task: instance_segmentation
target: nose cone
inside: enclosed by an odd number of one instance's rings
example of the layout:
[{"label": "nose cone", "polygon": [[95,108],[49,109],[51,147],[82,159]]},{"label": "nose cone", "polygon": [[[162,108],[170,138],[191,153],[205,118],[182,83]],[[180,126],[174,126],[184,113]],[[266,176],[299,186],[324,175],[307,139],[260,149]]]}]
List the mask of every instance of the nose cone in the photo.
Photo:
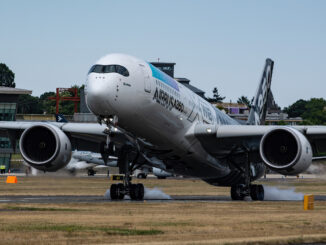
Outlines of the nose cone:
[{"label": "nose cone", "polygon": [[114,95],[114,81],[108,81],[108,79],[104,76],[103,76],[96,74],[90,74],[87,81],[86,90],[86,101],[87,105],[91,112],[95,114],[96,115],[103,115],[101,116],[112,115],[116,113],[111,105],[110,101]]}]

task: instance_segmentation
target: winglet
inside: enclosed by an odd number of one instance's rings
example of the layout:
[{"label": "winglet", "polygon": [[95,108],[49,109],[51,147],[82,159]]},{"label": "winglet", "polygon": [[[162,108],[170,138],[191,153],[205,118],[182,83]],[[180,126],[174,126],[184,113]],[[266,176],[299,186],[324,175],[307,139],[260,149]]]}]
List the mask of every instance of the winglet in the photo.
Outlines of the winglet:
[{"label": "winglet", "polygon": [[249,116],[247,122],[248,125],[261,125],[265,124],[266,113],[267,109],[267,104],[268,96],[270,92],[274,62],[274,61],[268,58],[267,57],[266,61],[261,80],[258,87],[256,94],[253,101]]},{"label": "winglet", "polygon": [[68,122],[65,117],[61,114],[55,114],[56,122],[60,122],[64,123]]}]

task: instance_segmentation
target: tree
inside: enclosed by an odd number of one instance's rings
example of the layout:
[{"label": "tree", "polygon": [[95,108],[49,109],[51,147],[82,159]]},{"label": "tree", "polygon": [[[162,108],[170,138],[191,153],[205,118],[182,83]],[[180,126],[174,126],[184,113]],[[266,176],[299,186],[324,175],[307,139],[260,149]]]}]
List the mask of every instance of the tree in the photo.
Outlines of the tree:
[{"label": "tree", "polygon": [[28,95],[20,95],[18,100],[17,107],[17,113],[22,114],[42,114],[43,112],[42,103],[41,103],[39,98],[26,94]]},{"label": "tree", "polygon": [[301,99],[300,99],[288,107],[284,108],[284,110],[282,110],[290,116],[288,117],[301,117],[302,115],[306,110],[306,106],[308,102],[308,101]]},{"label": "tree", "polygon": [[53,92],[46,92],[40,95],[40,102],[42,106],[43,113],[48,114],[54,114],[55,112],[55,110],[56,102],[52,100],[47,99],[52,96],[53,96],[57,95]]},{"label": "tree", "polygon": [[[56,111],[56,101],[47,99],[50,97],[55,97],[57,93],[51,92],[44,92],[40,97],[41,102],[43,106],[43,111],[47,114],[54,114]],[[70,115],[74,114],[74,103],[71,101],[60,101],[59,104],[59,111],[61,114]],[[60,96],[74,96],[73,92],[69,91],[62,91],[61,93],[60,91]],[[80,88],[78,85],[74,85],[70,87],[73,88],[77,88],[77,91],[79,97],[80,95]]]},{"label": "tree", "polygon": [[216,103],[217,102],[221,102],[226,98],[224,97],[219,94],[219,93],[217,88],[215,87],[214,86],[213,93],[213,97]]},{"label": "tree", "polygon": [[207,101],[212,103],[223,102],[223,101],[225,98],[226,97],[222,97],[220,94],[219,96],[218,89],[215,87],[214,86],[213,93],[213,98],[205,98]]},{"label": "tree", "polygon": [[322,98],[311,98],[307,103],[305,107],[305,111],[302,115],[303,120],[309,124],[320,125],[325,125],[326,123],[326,100],[325,100]]},{"label": "tree", "polygon": [[15,88],[16,84],[14,82],[15,74],[10,70],[6,64],[2,63],[0,63],[0,86],[8,87],[12,87]]},{"label": "tree", "polygon": [[237,103],[240,104],[244,104],[249,108],[251,108],[251,103],[248,98],[247,96],[242,96],[238,98]]}]

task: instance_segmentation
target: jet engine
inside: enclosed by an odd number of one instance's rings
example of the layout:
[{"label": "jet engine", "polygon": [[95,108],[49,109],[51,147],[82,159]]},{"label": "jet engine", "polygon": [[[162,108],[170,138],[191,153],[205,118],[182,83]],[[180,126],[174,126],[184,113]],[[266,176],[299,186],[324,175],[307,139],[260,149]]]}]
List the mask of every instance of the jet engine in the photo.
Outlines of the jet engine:
[{"label": "jet engine", "polygon": [[306,137],[302,133],[295,129],[290,127],[280,127],[271,130],[265,134],[262,138],[260,145],[260,155],[265,164],[270,168],[275,171],[282,174],[287,175],[295,175],[300,173],[306,170],[310,165],[312,161],[312,149],[310,144]]},{"label": "jet engine", "polygon": [[30,165],[35,168],[39,170],[53,172],[67,165],[70,161],[72,152],[70,140],[62,130],[53,125],[44,123],[27,128],[22,134],[20,140],[20,151],[24,160]]}]

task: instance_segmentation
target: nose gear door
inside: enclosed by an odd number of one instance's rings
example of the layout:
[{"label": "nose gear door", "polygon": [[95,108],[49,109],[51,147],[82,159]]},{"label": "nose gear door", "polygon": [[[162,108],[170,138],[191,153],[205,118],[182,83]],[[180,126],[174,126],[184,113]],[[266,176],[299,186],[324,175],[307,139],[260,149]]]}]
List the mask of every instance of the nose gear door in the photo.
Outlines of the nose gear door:
[{"label": "nose gear door", "polygon": [[152,92],[151,91],[151,87],[150,78],[149,74],[145,71],[145,67],[143,65],[139,65],[141,66],[142,74],[143,72],[144,82],[144,91],[148,93]]}]

